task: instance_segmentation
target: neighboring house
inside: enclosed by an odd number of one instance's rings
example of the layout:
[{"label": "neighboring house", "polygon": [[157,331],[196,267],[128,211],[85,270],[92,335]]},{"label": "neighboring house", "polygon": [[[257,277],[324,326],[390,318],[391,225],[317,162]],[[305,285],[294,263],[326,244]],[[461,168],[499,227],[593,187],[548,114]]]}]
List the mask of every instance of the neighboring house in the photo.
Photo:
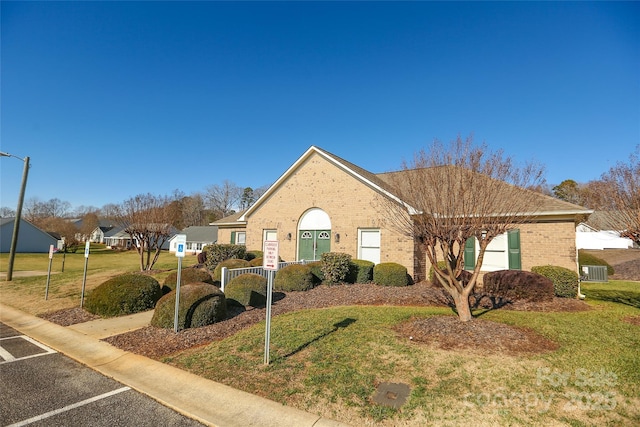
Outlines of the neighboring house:
[{"label": "neighboring house", "polygon": [[[52,244],[56,250],[59,246],[59,240],[50,234],[42,230],[26,220],[20,218],[20,224],[17,243],[16,244],[16,253],[48,253]],[[0,218],[0,253],[10,253],[11,247],[15,218]]]},{"label": "neighboring house", "polygon": [[169,251],[175,253],[177,249],[176,246],[176,237],[178,234],[182,234],[186,235],[186,253],[199,254],[206,245],[210,245],[216,243],[218,238],[218,227],[209,225],[211,226],[190,226],[174,235],[169,240]]},{"label": "neighboring house", "polygon": [[132,244],[130,235],[126,232],[120,227],[116,227],[104,232],[104,242],[107,248],[116,249],[130,249]]},{"label": "neighboring house", "polygon": [[107,237],[107,233],[118,227],[112,221],[108,220],[104,220],[100,219],[98,226],[91,233],[89,237],[89,241],[93,243],[105,243],[105,237]]},{"label": "neighboring house", "polygon": [[115,226],[99,226],[94,229],[91,233],[89,237],[90,242],[95,243],[105,243],[105,241],[106,233],[115,228]]},{"label": "neighboring house", "polygon": [[[246,221],[238,219],[247,211],[240,211],[209,224],[217,226],[217,235],[219,239],[218,243],[223,244],[237,244],[246,245]],[[220,239],[221,230],[225,239]]]},{"label": "neighboring house", "polygon": [[576,229],[577,249],[594,249],[598,250],[609,249],[627,249],[633,247],[633,241],[628,238],[621,237],[619,231],[611,230],[609,225],[611,221],[607,219],[608,213],[604,211],[595,211],[586,221],[579,224]]},{"label": "neighboring house", "polygon": [[[213,223],[218,226],[218,243],[239,243],[242,238],[249,250],[262,249],[264,240],[279,240],[279,256],[285,261],[302,260],[318,260],[323,252],[341,252],[349,254],[354,258],[369,260],[375,263],[394,262],[404,265],[416,281],[425,279],[430,266],[421,251],[418,243],[391,228],[385,227],[385,217],[374,208],[378,197],[398,198],[384,180],[386,174],[373,174],[313,145],[248,209],[234,217],[227,217]],[[482,270],[489,271],[509,268],[527,270],[534,266],[551,264],[577,271],[576,224],[593,211],[538,193],[533,194],[542,198],[543,204],[541,211],[534,221],[521,225],[520,229],[494,239],[487,252]],[[472,240],[467,252],[466,266],[472,267],[477,255],[477,247]]]},{"label": "neighboring house", "polygon": [[[130,235],[123,228],[115,227],[105,233],[104,242],[107,248],[118,249],[131,249],[133,244],[137,245],[137,241],[133,242]],[[164,250],[169,250],[169,242],[171,238],[175,235],[176,231],[172,226],[170,236],[164,243],[160,248]]]}]

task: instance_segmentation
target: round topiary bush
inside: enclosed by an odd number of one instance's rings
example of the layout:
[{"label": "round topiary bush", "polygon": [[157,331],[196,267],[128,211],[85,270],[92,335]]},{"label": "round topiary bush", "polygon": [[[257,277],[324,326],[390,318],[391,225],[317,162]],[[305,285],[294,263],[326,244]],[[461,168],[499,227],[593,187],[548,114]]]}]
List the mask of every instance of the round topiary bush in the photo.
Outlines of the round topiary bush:
[{"label": "round topiary bush", "polygon": [[260,250],[250,250],[252,251],[247,251],[244,257],[247,261],[251,261],[257,258],[262,258],[263,256],[263,252]]},{"label": "round topiary bush", "polygon": [[541,275],[536,273],[518,270],[500,270],[486,273],[483,278],[483,291],[490,296],[498,299],[503,302],[523,300],[536,302],[553,300],[554,294],[554,286],[551,280]]},{"label": "round topiary bush", "polygon": [[[226,299],[224,293],[218,288],[208,283],[200,282],[196,282],[180,287],[180,292],[178,318],[178,329],[196,328],[212,324],[226,319],[227,314]],[[165,295],[158,301],[152,318],[150,324],[157,327],[173,329],[174,325],[176,292],[173,289],[169,294]]]},{"label": "round topiary bush", "polygon": [[213,272],[213,279],[216,283],[221,281],[221,272],[223,267],[226,267],[230,269],[237,268],[245,268],[250,266],[249,261],[242,259],[233,258],[222,261],[216,267]]},{"label": "round topiary bush", "polygon": [[257,258],[253,258],[253,259],[249,261],[249,265],[252,266],[262,266],[263,264],[263,257],[259,257]]},{"label": "round topiary bush", "polygon": [[347,276],[346,281],[349,283],[358,283],[362,284],[371,282],[373,278],[373,271],[375,263],[365,260],[357,259],[353,259],[350,263],[349,273]]},{"label": "round topiary bush", "polygon": [[314,286],[314,277],[309,266],[301,264],[293,264],[282,268],[277,271],[273,284],[274,290],[282,292],[299,291],[306,291],[312,289]]},{"label": "round topiary bush", "polygon": [[314,277],[314,281],[317,285],[324,282],[324,275],[322,269],[322,262],[320,261],[315,261],[310,263],[306,264],[310,268],[312,273]]},{"label": "round topiary bush", "polygon": [[406,286],[410,284],[410,282],[406,267],[403,266],[397,263],[389,262],[387,263],[381,263],[374,266],[373,273],[373,282],[379,285],[388,286]]},{"label": "round topiary bush", "polygon": [[576,298],[578,294],[578,282],[579,278],[577,273],[569,269],[563,267],[547,265],[548,266],[536,266],[532,267],[531,271],[541,275],[551,280],[554,286],[554,292],[557,297],[570,298]]},{"label": "round topiary bush", "polygon": [[226,286],[224,291],[228,304],[232,304],[244,306],[251,306],[255,307],[264,306],[266,302],[267,284],[267,279],[260,275],[250,273],[246,273],[238,276],[231,280]]},{"label": "round topiary bush", "polygon": [[137,273],[127,273],[110,279],[100,285],[88,294],[84,302],[84,308],[91,313],[105,317],[111,317],[125,315],[145,311],[153,308],[158,300],[162,297],[162,290],[158,281],[153,277]]},{"label": "round topiary bush", "polygon": [[[200,268],[187,268],[181,270],[181,287],[188,284],[200,282],[208,283],[212,285],[214,284],[214,280],[208,270]],[[164,280],[162,290],[165,295],[176,288],[177,280],[177,271],[172,271]]]}]

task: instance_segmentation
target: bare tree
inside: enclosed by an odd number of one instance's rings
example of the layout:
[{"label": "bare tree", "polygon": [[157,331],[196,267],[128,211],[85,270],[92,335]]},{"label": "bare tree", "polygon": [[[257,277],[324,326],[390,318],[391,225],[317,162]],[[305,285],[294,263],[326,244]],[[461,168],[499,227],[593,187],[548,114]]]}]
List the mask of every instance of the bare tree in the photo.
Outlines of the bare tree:
[{"label": "bare tree", "polygon": [[88,212],[82,216],[81,224],[78,230],[79,233],[85,241],[90,239],[92,233],[99,225],[99,220],[97,214],[93,212]]},{"label": "bare tree", "polygon": [[231,181],[225,180],[222,185],[214,185],[207,187],[204,197],[206,207],[214,212],[218,219],[233,214],[238,205],[243,192],[243,189],[242,189]]},{"label": "bare tree", "polygon": [[142,194],[129,199],[119,207],[116,217],[116,221],[129,235],[140,257],[140,271],[150,271],[160,255],[162,247],[170,237],[173,229],[172,221],[175,220],[172,210],[168,208],[172,201],[169,197],[156,196],[149,194]]},{"label": "bare tree", "polygon": [[74,223],[64,218],[58,217],[50,216],[45,218],[39,219],[38,223],[38,227],[48,232],[57,234],[62,238],[63,244],[62,252],[76,252],[77,249],[80,243],[78,237],[79,230]]},{"label": "bare tree", "polygon": [[76,217],[83,217],[88,214],[92,213],[98,215],[100,210],[97,207],[93,206],[81,205],[77,207],[75,207],[73,215]]},{"label": "bare tree", "polygon": [[[410,163],[404,162],[402,171],[385,174],[380,176],[394,191],[398,200],[380,196],[378,206],[382,209],[385,220],[392,228],[414,240],[430,262],[438,281],[452,297],[460,320],[467,321],[472,319],[469,297],[477,282],[487,246],[495,237],[517,228],[521,224],[531,220],[545,196],[528,188],[537,188],[543,180],[541,167],[531,164],[518,168],[512,159],[503,155],[502,151],[490,152],[485,143],[475,148],[470,137],[464,140],[459,137],[447,146],[436,140],[427,151],[421,149]],[[470,238],[477,239],[479,246],[477,261],[471,276],[463,274],[465,242]],[[443,266],[438,264],[439,259],[445,261]]]},{"label": "bare tree", "polygon": [[602,191],[600,195],[603,199],[603,205],[610,208],[606,220],[609,229],[620,231],[621,236],[629,238],[636,244],[640,246],[640,145],[637,145],[635,153],[631,154],[628,163],[619,162],[601,177],[601,187]]},{"label": "bare tree", "polygon": [[190,196],[185,197],[181,200],[182,204],[182,215],[184,226],[200,226],[208,224],[204,213],[205,212],[204,201],[202,195],[197,193],[195,193]]},{"label": "bare tree", "polygon": [[0,207],[0,218],[5,218],[14,217],[16,213],[17,212],[13,209],[6,207]]}]

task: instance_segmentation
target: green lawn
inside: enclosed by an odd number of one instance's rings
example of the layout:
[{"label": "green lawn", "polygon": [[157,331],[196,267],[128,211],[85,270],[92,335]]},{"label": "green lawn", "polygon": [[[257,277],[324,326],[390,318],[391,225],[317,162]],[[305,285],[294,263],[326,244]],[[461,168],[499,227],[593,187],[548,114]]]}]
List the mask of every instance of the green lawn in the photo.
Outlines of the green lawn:
[{"label": "green lawn", "polygon": [[[84,255],[84,248],[79,249],[77,253],[64,254],[56,253],[52,259],[48,298],[44,300],[49,264],[49,253],[33,254],[15,254],[13,281],[9,282],[0,280],[0,301],[32,314],[36,314],[79,306],[81,297],[85,266],[87,267],[85,292],[89,291],[113,276],[127,272],[140,271],[138,254],[134,251],[114,251],[104,248],[104,245],[92,245],[88,259]],[[177,269],[178,258],[164,250],[154,267],[153,276],[161,282],[171,269]],[[0,258],[0,272],[7,272],[8,253],[1,253]],[[188,255],[183,260],[184,267],[197,263],[196,256]],[[41,273],[35,276],[20,277],[20,272],[35,271]]]},{"label": "green lawn", "polygon": [[[449,310],[437,308],[395,307],[343,307],[295,312],[275,317],[272,322],[270,365],[264,366],[264,323],[221,341],[166,358],[165,362],[237,388],[354,425],[457,425],[465,423],[475,425],[640,425],[640,327],[628,322],[630,316],[640,321],[640,311],[634,305],[595,299],[594,291],[600,287],[587,284],[583,288],[593,309],[581,312],[545,313],[496,310],[483,314],[482,319],[530,328],[560,344],[558,351],[529,356],[483,355],[473,351],[444,351],[431,346],[416,344],[398,337],[392,327],[411,318],[452,314]],[[412,389],[407,403],[399,410],[371,403],[380,382],[406,383]],[[609,291],[640,297],[640,282],[611,282],[605,285]]]},{"label": "green lawn", "polygon": [[[394,326],[413,317],[451,315],[451,311],[445,308],[358,306],[299,311],[274,317],[272,321],[270,365],[264,366],[264,322],[225,339],[166,358],[165,362],[225,384],[330,418],[360,426],[487,425],[585,425],[640,426],[640,282],[612,281],[604,284],[584,283],[582,289],[592,310],[577,312],[549,313],[495,310],[484,313],[479,319],[530,328],[559,344],[559,350],[530,356],[510,356],[499,354],[485,354],[473,350],[447,351],[401,338],[394,331]],[[33,277],[14,277],[13,282],[0,282],[0,301],[33,314],[79,306],[85,259],[82,252],[65,256],[65,271],[61,272],[62,254],[55,254],[48,301],[44,300],[48,254],[18,254],[14,271],[39,270],[45,274]],[[94,247],[88,260],[87,291],[114,275],[139,269],[136,252],[115,252]],[[410,386],[408,401],[398,410],[372,403],[376,388],[382,382],[404,383]],[[177,257],[164,252],[153,275],[161,282],[171,269],[177,268]],[[6,271],[8,254],[0,254],[0,271]],[[184,267],[196,263],[195,255],[184,258]]]}]

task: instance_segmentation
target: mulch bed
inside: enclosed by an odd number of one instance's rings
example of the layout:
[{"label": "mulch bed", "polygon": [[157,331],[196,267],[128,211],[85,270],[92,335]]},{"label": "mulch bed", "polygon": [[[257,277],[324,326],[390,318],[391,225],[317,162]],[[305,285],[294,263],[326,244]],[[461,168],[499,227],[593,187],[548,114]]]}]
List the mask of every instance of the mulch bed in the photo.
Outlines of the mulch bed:
[{"label": "mulch bed", "polygon": [[[418,319],[398,326],[397,330],[400,335],[417,343],[426,343],[446,349],[471,348],[486,353],[496,350],[511,354],[517,354],[553,350],[556,345],[532,331],[478,319],[468,322],[459,322],[455,316],[435,316],[425,319]],[[432,286],[427,281],[405,287],[388,287],[369,284],[362,284],[327,286],[322,285],[305,292],[274,293],[273,316],[297,310],[349,305],[432,306],[450,306],[449,299],[442,288]],[[264,308],[250,308],[231,310],[226,320],[205,327],[183,330],[176,334],[171,330],[149,326],[138,330],[107,338],[104,340],[121,349],[156,359],[231,336],[241,330],[264,320],[266,314]],[[501,309],[528,311],[581,311],[591,309],[585,302],[573,299],[555,298],[551,301],[542,303],[518,302],[505,305]],[[65,326],[98,318],[78,308],[45,314],[43,318]],[[478,305],[483,306],[482,299],[478,298]]]}]

